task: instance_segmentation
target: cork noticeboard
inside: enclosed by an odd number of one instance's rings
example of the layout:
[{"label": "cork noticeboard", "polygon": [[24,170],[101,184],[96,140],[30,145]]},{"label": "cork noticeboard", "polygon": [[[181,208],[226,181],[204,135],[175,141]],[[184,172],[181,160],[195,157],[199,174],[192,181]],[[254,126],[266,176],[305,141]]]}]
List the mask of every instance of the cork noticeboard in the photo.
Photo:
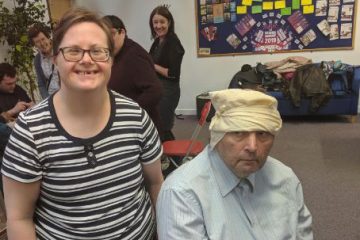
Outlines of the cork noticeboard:
[{"label": "cork noticeboard", "polygon": [[355,41],[356,18],[357,0],[195,0],[196,8],[197,32],[197,52],[199,57],[222,55],[253,54],[303,51],[353,49]]}]

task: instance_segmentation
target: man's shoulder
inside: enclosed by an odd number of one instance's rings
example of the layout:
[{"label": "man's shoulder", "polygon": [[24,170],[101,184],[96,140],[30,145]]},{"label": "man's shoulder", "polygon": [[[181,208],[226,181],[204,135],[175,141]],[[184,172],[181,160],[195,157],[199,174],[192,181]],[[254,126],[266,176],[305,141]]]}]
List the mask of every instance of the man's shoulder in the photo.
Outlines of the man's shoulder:
[{"label": "man's shoulder", "polygon": [[24,101],[28,102],[27,101],[31,100],[27,92],[24,88],[19,85],[16,84],[15,90],[14,91],[15,95],[18,95],[20,99],[20,100]]},{"label": "man's shoulder", "polygon": [[291,179],[297,180],[298,182],[297,177],[293,170],[291,168],[280,161],[274,158],[269,156],[263,168],[259,171],[264,178],[268,178],[269,181],[274,182],[283,181],[287,181]]},{"label": "man's shoulder", "polygon": [[196,157],[190,161],[184,164],[177,169],[169,175],[166,179],[164,183],[164,189],[178,189],[196,191],[197,188],[201,188],[206,187],[205,185],[211,184],[211,176],[210,165],[206,163],[210,160],[205,158],[208,156],[206,152],[202,152]]},{"label": "man's shoulder", "polygon": [[149,54],[140,44],[129,38],[127,38],[126,42],[127,40],[126,47],[127,45],[128,52],[140,54],[139,55],[151,56]]}]

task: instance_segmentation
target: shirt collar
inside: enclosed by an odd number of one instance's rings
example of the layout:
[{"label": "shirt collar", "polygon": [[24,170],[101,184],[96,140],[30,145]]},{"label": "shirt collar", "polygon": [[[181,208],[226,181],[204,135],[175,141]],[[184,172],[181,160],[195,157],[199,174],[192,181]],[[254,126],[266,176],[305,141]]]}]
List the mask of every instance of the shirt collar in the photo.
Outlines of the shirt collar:
[{"label": "shirt collar", "polygon": [[[216,149],[212,149],[208,145],[208,149],[210,161],[210,165],[212,169],[215,179],[216,182],[218,186],[222,196],[224,197],[231,192],[234,188],[238,186],[241,180],[228,168],[224,162],[220,157],[217,152]],[[254,173],[245,178],[249,181],[246,181],[250,186],[251,193],[253,191],[255,184],[255,173]]]}]

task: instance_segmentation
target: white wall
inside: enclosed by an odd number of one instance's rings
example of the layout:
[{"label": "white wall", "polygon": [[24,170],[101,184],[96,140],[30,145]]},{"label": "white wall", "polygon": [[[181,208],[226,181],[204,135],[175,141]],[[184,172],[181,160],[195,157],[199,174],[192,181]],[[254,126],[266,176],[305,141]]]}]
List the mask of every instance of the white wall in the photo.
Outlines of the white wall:
[{"label": "white wall", "polygon": [[[186,51],[184,57],[182,66],[181,83],[182,94],[178,108],[178,112],[185,114],[195,114],[196,105],[195,100],[195,96],[205,91],[222,89],[227,88],[229,82],[235,73],[240,70],[241,66],[246,63],[253,64],[257,62],[264,62],[283,59],[291,55],[300,55],[311,59],[315,62],[326,60],[339,60],[351,64],[360,64],[360,29],[357,29],[356,34],[355,48],[353,50],[341,51],[323,51],[299,53],[281,54],[271,54],[249,55],[198,58],[196,52],[196,31],[195,0],[100,0],[75,0],[74,4],[80,6],[96,11],[102,15],[112,14],[121,17],[127,28],[128,36],[136,41],[146,49],[149,49],[152,42],[150,38],[149,20],[149,16],[153,8],[160,4],[171,4],[170,8],[175,20],[175,30],[179,37]],[[360,21],[360,11],[356,10],[357,20]]]}]

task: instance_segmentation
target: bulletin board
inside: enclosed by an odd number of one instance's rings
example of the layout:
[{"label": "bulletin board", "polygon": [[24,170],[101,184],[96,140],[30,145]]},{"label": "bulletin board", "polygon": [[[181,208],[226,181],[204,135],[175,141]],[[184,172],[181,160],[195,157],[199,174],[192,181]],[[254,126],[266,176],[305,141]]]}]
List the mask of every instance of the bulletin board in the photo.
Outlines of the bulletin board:
[{"label": "bulletin board", "polygon": [[253,54],[301,51],[353,49],[355,40],[356,10],[356,0],[195,0],[197,25],[197,52],[199,57],[222,55]]}]

